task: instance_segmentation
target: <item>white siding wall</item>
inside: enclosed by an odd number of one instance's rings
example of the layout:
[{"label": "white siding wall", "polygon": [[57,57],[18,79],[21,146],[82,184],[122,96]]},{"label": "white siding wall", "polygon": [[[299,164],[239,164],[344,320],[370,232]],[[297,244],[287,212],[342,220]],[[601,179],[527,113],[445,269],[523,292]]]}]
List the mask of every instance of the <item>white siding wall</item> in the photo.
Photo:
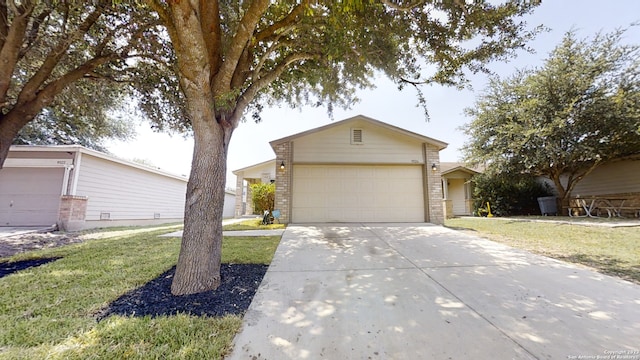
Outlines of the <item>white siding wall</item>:
[{"label": "white siding wall", "polygon": [[[343,126],[338,126],[295,139],[293,157],[295,163],[368,163],[389,164],[393,163],[410,164],[424,164],[421,142],[379,127],[370,125],[365,122],[353,122]],[[355,145],[351,144],[351,128],[361,128],[363,144]]]},{"label": "white siding wall", "polygon": [[86,220],[91,221],[100,220],[100,213],[110,213],[110,220],[154,220],[154,214],[159,213],[161,219],[182,219],[184,215],[184,207],[186,188],[186,181],[175,179],[92,156],[84,153],[81,162],[77,187],[75,195],[88,197]]},{"label": "white siding wall", "polygon": [[464,215],[468,215],[466,209],[465,183],[465,179],[447,179],[448,183],[448,188],[449,198],[447,199],[452,200],[453,214],[457,216]]},{"label": "white siding wall", "polygon": [[602,165],[577,184],[571,196],[578,196],[628,193],[640,192],[640,160],[628,160]]},{"label": "white siding wall", "polygon": [[235,214],[235,212],[236,198],[235,193],[225,192],[224,204],[223,211],[223,218],[233,218]]}]

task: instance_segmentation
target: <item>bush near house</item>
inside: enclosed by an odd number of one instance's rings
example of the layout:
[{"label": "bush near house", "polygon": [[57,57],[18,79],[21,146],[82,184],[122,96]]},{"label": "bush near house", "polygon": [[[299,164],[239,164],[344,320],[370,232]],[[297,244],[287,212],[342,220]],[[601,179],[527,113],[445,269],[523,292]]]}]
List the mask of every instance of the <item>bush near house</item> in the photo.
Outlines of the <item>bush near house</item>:
[{"label": "bush near house", "polygon": [[495,174],[485,173],[475,176],[472,181],[475,183],[474,192],[474,212],[478,215],[485,216],[487,212],[487,202],[490,203],[492,215],[500,216],[523,215],[536,215],[540,214],[537,198],[552,195],[551,191],[548,187],[537,182],[534,177],[527,175]]},{"label": "bush near house", "polygon": [[275,183],[258,183],[251,185],[252,197],[254,213],[262,215],[265,210],[269,210],[270,212],[274,209],[275,199]]}]

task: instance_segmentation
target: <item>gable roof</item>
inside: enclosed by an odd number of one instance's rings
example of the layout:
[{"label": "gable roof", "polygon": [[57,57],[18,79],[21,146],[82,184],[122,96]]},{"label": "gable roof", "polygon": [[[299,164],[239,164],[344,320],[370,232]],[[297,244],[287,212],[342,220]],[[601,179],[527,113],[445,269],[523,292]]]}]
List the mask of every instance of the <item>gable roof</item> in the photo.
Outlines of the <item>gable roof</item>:
[{"label": "gable roof", "polygon": [[255,164],[238,169],[232,171],[233,175],[238,175],[238,173],[249,170],[252,170],[256,168],[262,167],[266,165],[273,166],[275,169],[276,163],[276,159],[271,159],[266,161],[265,161]]},{"label": "gable roof", "polygon": [[436,146],[438,150],[442,150],[448,146],[448,144],[444,142],[419,134],[394,126],[372,118],[362,115],[356,115],[356,116],[339,121],[323,126],[275,140],[270,142],[271,147],[275,148],[276,145],[296,139],[305,136],[326,130],[338,126],[345,125],[352,122],[361,121],[367,122],[369,124],[395,132],[418,140],[422,142]]},{"label": "gable roof", "polygon": [[482,169],[476,168],[472,168],[465,165],[465,163],[459,162],[440,162],[441,169],[441,173],[444,177],[444,175],[452,173],[456,171],[460,171],[465,172],[469,174],[474,175],[482,173]]}]

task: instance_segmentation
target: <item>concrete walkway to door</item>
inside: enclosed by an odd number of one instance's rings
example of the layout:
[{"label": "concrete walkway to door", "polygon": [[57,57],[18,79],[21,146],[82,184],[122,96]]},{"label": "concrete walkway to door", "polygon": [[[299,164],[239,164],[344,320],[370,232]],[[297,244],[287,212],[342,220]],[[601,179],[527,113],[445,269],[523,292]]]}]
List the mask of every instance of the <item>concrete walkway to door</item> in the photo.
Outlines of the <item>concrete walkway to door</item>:
[{"label": "concrete walkway to door", "polygon": [[615,358],[621,354],[627,359],[640,359],[640,286],[595,272],[589,269],[540,256],[438,226],[423,224],[325,224],[308,226],[292,225],[285,231],[272,263],[245,317],[241,331],[236,337],[234,351],[227,359],[540,359]]}]

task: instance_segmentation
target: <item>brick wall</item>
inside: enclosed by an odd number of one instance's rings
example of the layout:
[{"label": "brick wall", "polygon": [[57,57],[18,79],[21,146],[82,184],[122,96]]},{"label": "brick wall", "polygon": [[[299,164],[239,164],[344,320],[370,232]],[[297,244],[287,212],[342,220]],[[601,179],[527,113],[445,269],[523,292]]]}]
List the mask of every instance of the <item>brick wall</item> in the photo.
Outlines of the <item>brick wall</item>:
[{"label": "brick wall", "polygon": [[59,218],[58,223],[59,228],[66,231],[75,231],[80,230],[83,228],[85,221],[88,198],[83,196],[63,195],[61,198],[58,217]]},{"label": "brick wall", "polygon": [[[429,222],[435,224],[444,224],[444,215],[442,193],[441,170],[439,152],[437,148],[433,145],[425,144],[425,171],[427,179],[427,189]],[[436,167],[436,171],[432,170],[434,163]]]},{"label": "brick wall", "polygon": [[235,206],[235,217],[239,217],[243,215],[244,215],[243,208],[243,197],[244,173],[239,173],[236,177],[236,192],[235,199],[236,197]]},{"label": "brick wall", "polygon": [[[291,142],[285,142],[275,146],[274,150],[276,154],[276,176],[275,209],[280,210],[281,213],[280,222],[285,224],[290,222],[291,214],[291,205],[290,203],[292,187],[292,154],[293,148]],[[280,166],[283,161],[285,165],[285,169],[281,169]]]}]

